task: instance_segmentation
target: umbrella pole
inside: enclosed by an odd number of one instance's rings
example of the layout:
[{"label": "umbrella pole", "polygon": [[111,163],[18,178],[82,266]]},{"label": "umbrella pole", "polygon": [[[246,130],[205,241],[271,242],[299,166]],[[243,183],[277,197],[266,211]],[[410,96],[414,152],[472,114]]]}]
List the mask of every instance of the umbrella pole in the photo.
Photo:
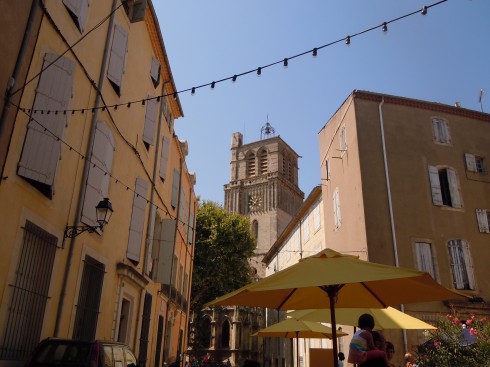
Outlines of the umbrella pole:
[{"label": "umbrella pole", "polygon": [[296,332],[296,346],[297,352],[296,350],[297,356],[297,367],[300,367],[300,363],[299,348],[299,332]]},{"label": "umbrella pole", "polygon": [[335,310],[335,300],[339,290],[344,286],[342,285],[332,285],[328,286],[322,286],[321,289],[325,291],[328,295],[329,298],[330,312],[331,319],[332,337],[334,363],[334,367],[338,367],[338,356],[337,333],[336,327]]}]

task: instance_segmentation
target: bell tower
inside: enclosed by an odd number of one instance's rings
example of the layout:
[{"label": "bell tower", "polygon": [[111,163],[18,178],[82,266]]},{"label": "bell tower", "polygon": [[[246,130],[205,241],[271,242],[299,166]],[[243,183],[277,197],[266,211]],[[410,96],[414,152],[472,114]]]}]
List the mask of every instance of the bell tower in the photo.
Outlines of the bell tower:
[{"label": "bell tower", "polygon": [[242,134],[238,132],[232,133],[230,169],[230,182],[224,185],[225,198],[224,206],[227,211],[249,216],[252,231],[255,236],[257,243],[255,254],[251,259],[251,266],[255,267],[258,277],[262,277],[266,274],[261,259],[269,250],[301,205],[305,196],[298,186],[298,161],[299,155],[279,136],[275,136],[275,130],[268,121],[261,129],[260,140],[244,144]]}]

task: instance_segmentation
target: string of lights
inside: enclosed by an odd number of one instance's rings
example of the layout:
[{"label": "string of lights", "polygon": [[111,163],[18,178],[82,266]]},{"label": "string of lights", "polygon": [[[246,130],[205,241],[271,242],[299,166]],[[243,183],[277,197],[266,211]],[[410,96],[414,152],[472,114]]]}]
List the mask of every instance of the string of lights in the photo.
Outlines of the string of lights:
[{"label": "string of lights", "polygon": [[114,182],[116,184],[122,185],[126,191],[133,193],[137,197],[141,197],[146,200],[147,204],[154,206],[157,212],[159,210],[167,215],[171,219],[175,220],[179,222],[184,226],[186,226],[190,229],[194,230],[195,229],[191,224],[179,219],[177,216],[173,216],[166,208],[162,208],[152,202],[146,197],[142,196],[129,186],[113,175],[96,163],[92,161],[64,140],[58,136],[48,128],[34,118],[30,117],[28,125],[34,122],[42,128],[44,132],[49,134],[59,142],[66,146],[70,151],[78,155],[81,160],[87,160],[92,166],[92,168],[97,168],[103,172],[105,176],[109,176]]},{"label": "string of lights", "polygon": [[[350,34],[346,36],[336,40],[314,48],[256,68],[217,80],[171,93],[159,95],[121,103],[90,108],[80,108],[61,110],[52,110],[32,109],[18,106],[11,102],[12,104],[23,112],[36,114],[38,113],[42,114],[46,113],[63,114],[87,113],[94,112],[99,109],[104,111],[109,109],[118,110],[119,106],[129,108],[133,105],[137,105],[144,106],[148,100],[155,100],[159,102],[161,98],[168,97],[172,97],[176,99],[178,95],[189,92],[194,95],[197,90],[208,86],[213,89],[220,83],[231,80],[232,82],[236,82],[238,78],[249,74],[256,73],[259,77],[264,70],[280,64],[287,68],[291,60],[310,54],[314,57],[318,56],[319,51],[326,48],[342,42],[347,45],[351,44],[352,39],[380,28],[385,34],[388,30],[388,25],[417,14],[427,15],[428,9],[440,5],[449,0],[441,0],[432,4],[424,6],[420,9],[411,12],[358,32]],[[42,73],[52,63],[43,69],[34,77],[27,84]],[[70,50],[69,47],[60,57]]]}]

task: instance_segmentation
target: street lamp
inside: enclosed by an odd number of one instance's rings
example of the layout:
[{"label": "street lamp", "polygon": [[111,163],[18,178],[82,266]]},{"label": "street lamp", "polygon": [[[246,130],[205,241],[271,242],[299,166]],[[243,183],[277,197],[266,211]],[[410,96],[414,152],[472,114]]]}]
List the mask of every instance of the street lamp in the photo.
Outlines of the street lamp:
[{"label": "street lamp", "polygon": [[94,232],[98,229],[102,231],[104,226],[108,223],[113,212],[112,205],[108,198],[104,198],[104,199],[100,201],[96,207],[96,219],[99,226],[92,226],[88,225],[82,226],[67,226],[64,231],[64,238],[75,238],[80,234],[87,231],[90,233]]}]

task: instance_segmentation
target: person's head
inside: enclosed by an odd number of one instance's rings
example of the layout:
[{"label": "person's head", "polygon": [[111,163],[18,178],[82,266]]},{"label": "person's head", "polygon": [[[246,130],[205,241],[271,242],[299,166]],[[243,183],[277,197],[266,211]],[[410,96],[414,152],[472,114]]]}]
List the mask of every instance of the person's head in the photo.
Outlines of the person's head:
[{"label": "person's head", "polygon": [[395,351],[393,343],[389,342],[391,341],[386,341],[386,355],[389,362],[393,357]]},{"label": "person's head", "polygon": [[345,359],[345,356],[343,352],[339,352],[338,354],[338,358],[341,362],[342,361]]},{"label": "person's head", "polygon": [[409,362],[413,363],[414,362],[414,358],[412,354],[410,353],[406,353],[404,357],[405,358],[405,362]]},{"label": "person's head", "polygon": [[363,314],[359,317],[358,322],[358,324],[359,328],[363,329],[367,329],[371,330],[374,328],[375,324],[375,322],[373,316],[369,314]]}]

